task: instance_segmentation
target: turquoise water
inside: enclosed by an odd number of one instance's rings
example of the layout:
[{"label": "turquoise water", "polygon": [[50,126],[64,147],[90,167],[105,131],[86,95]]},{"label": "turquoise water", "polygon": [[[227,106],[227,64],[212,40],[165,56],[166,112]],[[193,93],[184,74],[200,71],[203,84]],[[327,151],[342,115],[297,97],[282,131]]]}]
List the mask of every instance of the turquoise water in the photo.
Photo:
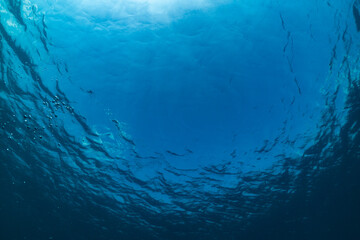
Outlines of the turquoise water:
[{"label": "turquoise water", "polygon": [[359,131],[360,107],[359,62],[360,2],[356,0],[303,1],[267,0],[198,0],[188,1],[166,0],[56,0],[0,0],[0,239],[9,239],[344,239],[357,239],[360,227]]}]

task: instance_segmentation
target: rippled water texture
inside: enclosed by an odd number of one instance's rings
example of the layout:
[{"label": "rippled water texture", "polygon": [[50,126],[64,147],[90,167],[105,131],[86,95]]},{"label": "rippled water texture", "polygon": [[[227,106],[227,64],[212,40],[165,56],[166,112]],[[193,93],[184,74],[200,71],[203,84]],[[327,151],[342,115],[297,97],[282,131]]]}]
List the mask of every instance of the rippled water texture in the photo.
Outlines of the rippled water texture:
[{"label": "rippled water texture", "polygon": [[190,1],[168,0],[0,0],[0,239],[7,240],[75,239],[80,240],[122,239],[199,240],[225,239],[266,240],[358,239],[360,234],[360,72],[360,2],[352,0],[305,0],[299,1],[277,0],[194,0]]}]

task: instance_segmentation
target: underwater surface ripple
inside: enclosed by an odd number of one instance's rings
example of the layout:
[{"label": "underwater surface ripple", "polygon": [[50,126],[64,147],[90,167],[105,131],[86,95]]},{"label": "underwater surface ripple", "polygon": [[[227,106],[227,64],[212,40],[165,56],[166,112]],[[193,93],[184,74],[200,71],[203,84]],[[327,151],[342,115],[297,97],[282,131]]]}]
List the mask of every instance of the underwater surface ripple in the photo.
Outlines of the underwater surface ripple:
[{"label": "underwater surface ripple", "polygon": [[358,239],[360,232],[360,40],[360,2],[351,0],[306,1],[296,2],[263,0],[249,1],[194,1],[188,4],[177,1],[86,1],[0,0],[0,239],[288,239]]}]

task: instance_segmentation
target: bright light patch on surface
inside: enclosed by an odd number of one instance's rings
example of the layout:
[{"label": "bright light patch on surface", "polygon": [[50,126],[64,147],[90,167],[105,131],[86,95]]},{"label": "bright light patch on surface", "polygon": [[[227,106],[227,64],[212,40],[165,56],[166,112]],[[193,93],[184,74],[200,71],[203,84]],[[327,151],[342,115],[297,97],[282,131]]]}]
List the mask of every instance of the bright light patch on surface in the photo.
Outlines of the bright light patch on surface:
[{"label": "bright light patch on surface", "polygon": [[[161,0],[90,0],[80,0],[75,2],[71,1],[70,4],[92,16],[99,17],[104,17],[113,19],[117,19],[127,17],[138,17],[140,18],[149,17],[153,20],[168,21],[188,11],[206,9],[225,2],[228,0],[211,1],[211,0]],[[69,2],[68,0],[63,1]]]}]

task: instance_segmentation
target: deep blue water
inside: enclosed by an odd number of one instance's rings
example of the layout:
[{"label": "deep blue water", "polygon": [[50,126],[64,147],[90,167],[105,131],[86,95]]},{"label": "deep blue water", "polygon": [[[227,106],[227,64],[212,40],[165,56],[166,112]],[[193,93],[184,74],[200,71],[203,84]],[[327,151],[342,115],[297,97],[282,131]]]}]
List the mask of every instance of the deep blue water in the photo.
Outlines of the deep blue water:
[{"label": "deep blue water", "polygon": [[355,0],[217,0],[0,0],[0,240],[29,239],[120,240],[208,240],[271,240],[360,239],[360,1]]}]

